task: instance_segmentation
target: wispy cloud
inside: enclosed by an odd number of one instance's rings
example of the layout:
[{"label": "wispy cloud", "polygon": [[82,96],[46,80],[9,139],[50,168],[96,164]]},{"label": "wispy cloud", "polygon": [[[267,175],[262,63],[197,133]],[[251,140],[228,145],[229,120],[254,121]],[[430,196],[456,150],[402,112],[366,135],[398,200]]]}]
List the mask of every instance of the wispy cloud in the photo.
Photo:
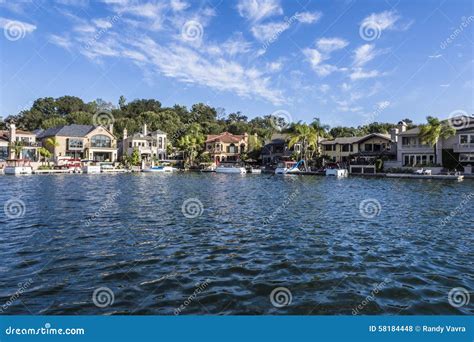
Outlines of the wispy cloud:
[{"label": "wispy cloud", "polygon": [[361,68],[354,68],[354,69],[350,75],[350,79],[353,80],[358,80],[372,78],[382,75],[381,74],[378,70],[365,71]]},{"label": "wispy cloud", "polygon": [[321,38],[316,42],[316,46],[322,51],[326,53],[330,53],[336,50],[342,49],[349,45],[349,42],[341,38]]},{"label": "wispy cloud", "polygon": [[310,64],[312,69],[316,72],[318,76],[323,77],[327,76],[332,73],[336,71],[342,71],[346,68],[338,68],[337,66],[327,63],[323,63],[330,58],[330,54],[335,51],[345,47],[350,43],[340,38],[321,38],[315,44],[318,49],[308,48],[303,50],[303,54],[305,55],[306,59]]},{"label": "wispy cloud", "polygon": [[389,51],[386,49],[379,49],[377,50],[373,44],[365,44],[355,49],[353,58],[354,62],[353,62],[355,66],[360,67],[364,65],[372,60],[377,56],[385,53]]},{"label": "wispy cloud", "polygon": [[283,10],[280,5],[279,1],[275,0],[240,0],[237,5],[238,13],[243,17],[253,22],[258,22],[270,17],[283,14]]},{"label": "wispy cloud", "polygon": [[0,28],[6,30],[13,29],[22,31],[21,34],[31,33],[37,29],[37,26],[23,21],[5,18],[6,17],[0,17]]},{"label": "wispy cloud", "polygon": [[429,55],[428,58],[433,59],[437,59],[443,56],[441,55],[443,54],[438,54],[434,55]]},{"label": "wispy cloud", "polygon": [[390,30],[401,29],[403,30],[408,29],[409,26],[405,25],[399,25],[401,16],[394,10],[385,11],[378,13],[373,13],[362,20],[361,26],[366,26],[375,27],[382,31],[385,30]]},{"label": "wispy cloud", "polygon": [[297,20],[301,22],[301,23],[310,24],[318,22],[321,18],[322,17],[322,13],[320,12],[300,12],[302,13],[297,13],[296,16]]}]

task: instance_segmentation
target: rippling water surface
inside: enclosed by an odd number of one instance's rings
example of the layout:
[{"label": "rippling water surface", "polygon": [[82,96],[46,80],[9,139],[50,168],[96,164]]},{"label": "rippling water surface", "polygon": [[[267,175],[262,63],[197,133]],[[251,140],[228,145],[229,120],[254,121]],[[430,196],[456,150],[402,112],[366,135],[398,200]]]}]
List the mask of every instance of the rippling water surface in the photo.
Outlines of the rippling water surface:
[{"label": "rippling water surface", "polygon": [[[67,175],[12,177],[0,176],[0,202],[5,209],[0,211],[0,312],[7,314],[344,314],[351,315],[356,309],[359,314],[473,314],[473,264],[474,180],[459,182],[349,178],[337,180],[324,177],[202,174],[179,174]],[[453,287],[471,291],[470,302],[458,307],[449,304],[448,294]],[[92,300],[94,291],[102,287],[111,289],[95,298],[99,305]]]}]

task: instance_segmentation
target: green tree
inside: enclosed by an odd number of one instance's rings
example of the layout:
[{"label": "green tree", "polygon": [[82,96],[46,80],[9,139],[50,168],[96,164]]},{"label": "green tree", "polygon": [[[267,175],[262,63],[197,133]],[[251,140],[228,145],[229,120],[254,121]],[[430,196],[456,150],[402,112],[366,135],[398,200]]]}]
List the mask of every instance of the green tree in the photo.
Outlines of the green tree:
[{"label": "green tree", "polygon": [[55,148],[60,146],[60,144],[55,137],[47,137],[49,138],[45,139],[44,147],[54,155],[55,149]]},{"label": "green tree", "polygon": [[440,139],[446,139],[456,134],[456,130],[450,126],[436,118],[428,115],[427,120],[427,124],[421,125],[420,130],[419,136],[422,142],[423,143],[428,144],[434,148],[434,161],[437,165],[437,144]]},{"label": "green tree", "polygon": [[67,125],[68,123],[66,119],[61,117],[53,117],[42,121],[41,128],[46,129],[54,127],[62,126],[63,125]]},{"label": "green tree", "polygon": [[141,163],[141,157],[138,149],[136,148],[135,147],[130,157],[130,161],[129,161],[131,165],[135,166],[139,166]]},{"label": "green tree", "polygon": [[23,142],[19,141],[14,141],[9,144],[10,149],[14,152],[14,154],[15,158],[20,159],[21,155],[21,153],[24,147]]},{"label": "green tree", "polygon": [[44,147],[42,147],[38,149],[38,153],[39,153],[42,158],[43,156],[43,161],[47,160],[45,159],[50,159],[52,155],[50,151]]},{"label": "green tree", "polygon": [[83,111],[77,111],[67,115],[66,119],[69,125],[70,124],[91,125],[93,124],[93,116],[91,113]]},{"label": "green tree", "polygon": [[290,138],[288,145],[290,148],[299,142],[301,145],[301,155],[305,162],[305,169],[307,166],[307,164],[313,153],[317,150],[318,142],[318,135],[315,129],[307,124],[298,123],[293,125],[293,131],[289,134]]},{"label": "green tree", "polygon": [[189,163],[192,167],[195,158],[199,153],[202,149],[205,141],[205,136],[202,134],[200,124],[192,124],[188,129],[187,133],[183,136],[177,141],[178,146],[183,153],[184,154],[185,162]]}]

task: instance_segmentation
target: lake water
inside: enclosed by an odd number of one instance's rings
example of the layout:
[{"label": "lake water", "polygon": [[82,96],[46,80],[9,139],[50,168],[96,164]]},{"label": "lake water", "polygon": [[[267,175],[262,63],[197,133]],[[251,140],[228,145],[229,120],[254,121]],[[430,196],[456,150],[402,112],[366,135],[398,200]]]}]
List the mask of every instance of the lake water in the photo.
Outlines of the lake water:
[{"label": "lake water", "polygon": [[373,179],[356,178],[340,179],[305,176],[237,175],[180,173],[175,174],[69,175],[0,177],[0,256],[0,311],[4,314],[299,314],[473,314],[474,265],[473,222],[474,181],[453,182],[421,180]]}]

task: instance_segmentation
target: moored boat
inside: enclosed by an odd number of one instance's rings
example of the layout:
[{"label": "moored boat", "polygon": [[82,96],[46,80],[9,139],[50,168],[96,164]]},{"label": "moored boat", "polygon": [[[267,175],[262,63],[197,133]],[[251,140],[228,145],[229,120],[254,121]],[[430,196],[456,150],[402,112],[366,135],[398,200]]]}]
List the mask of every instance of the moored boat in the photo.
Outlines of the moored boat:
[{"label": "moored boat", "polygon": [[244,167],[237,165],[226,163],[227,164],[222,164],[216,167],[215,172],[218,173],[223,173],[242,174],[246,174],[247,172],[245,168],[246,167]]},{"label": "moored boat", "polygon": [[170,166],[154,166],[152,167],[146,168],[141,171],[143,172],[173,172],[174,170],[174,168]]},{"label": "moored boat", "polygon": [[325,172],[326,176],[334,176],[338,178],[347,177],[348,175],[348,170],[344,168],[341,168],[339,164],[335,163],[331,163],[326,165]]},{"label": "moored boat", "polygon": [[299,167],[303,162],[304,164],[304,160],[300,160],[299,162],[292,161],[288,161],[280,162],[275,170],[275,174],[289,174],[299,172]]},{"label": "moored boat", "polygon": [[9,159],[11,160],[6,160],[7,164],[4,169],[4,174],[7,175],[23,175],[32,174],[32,168],[30,164],[29,160],[17,159]]}]

